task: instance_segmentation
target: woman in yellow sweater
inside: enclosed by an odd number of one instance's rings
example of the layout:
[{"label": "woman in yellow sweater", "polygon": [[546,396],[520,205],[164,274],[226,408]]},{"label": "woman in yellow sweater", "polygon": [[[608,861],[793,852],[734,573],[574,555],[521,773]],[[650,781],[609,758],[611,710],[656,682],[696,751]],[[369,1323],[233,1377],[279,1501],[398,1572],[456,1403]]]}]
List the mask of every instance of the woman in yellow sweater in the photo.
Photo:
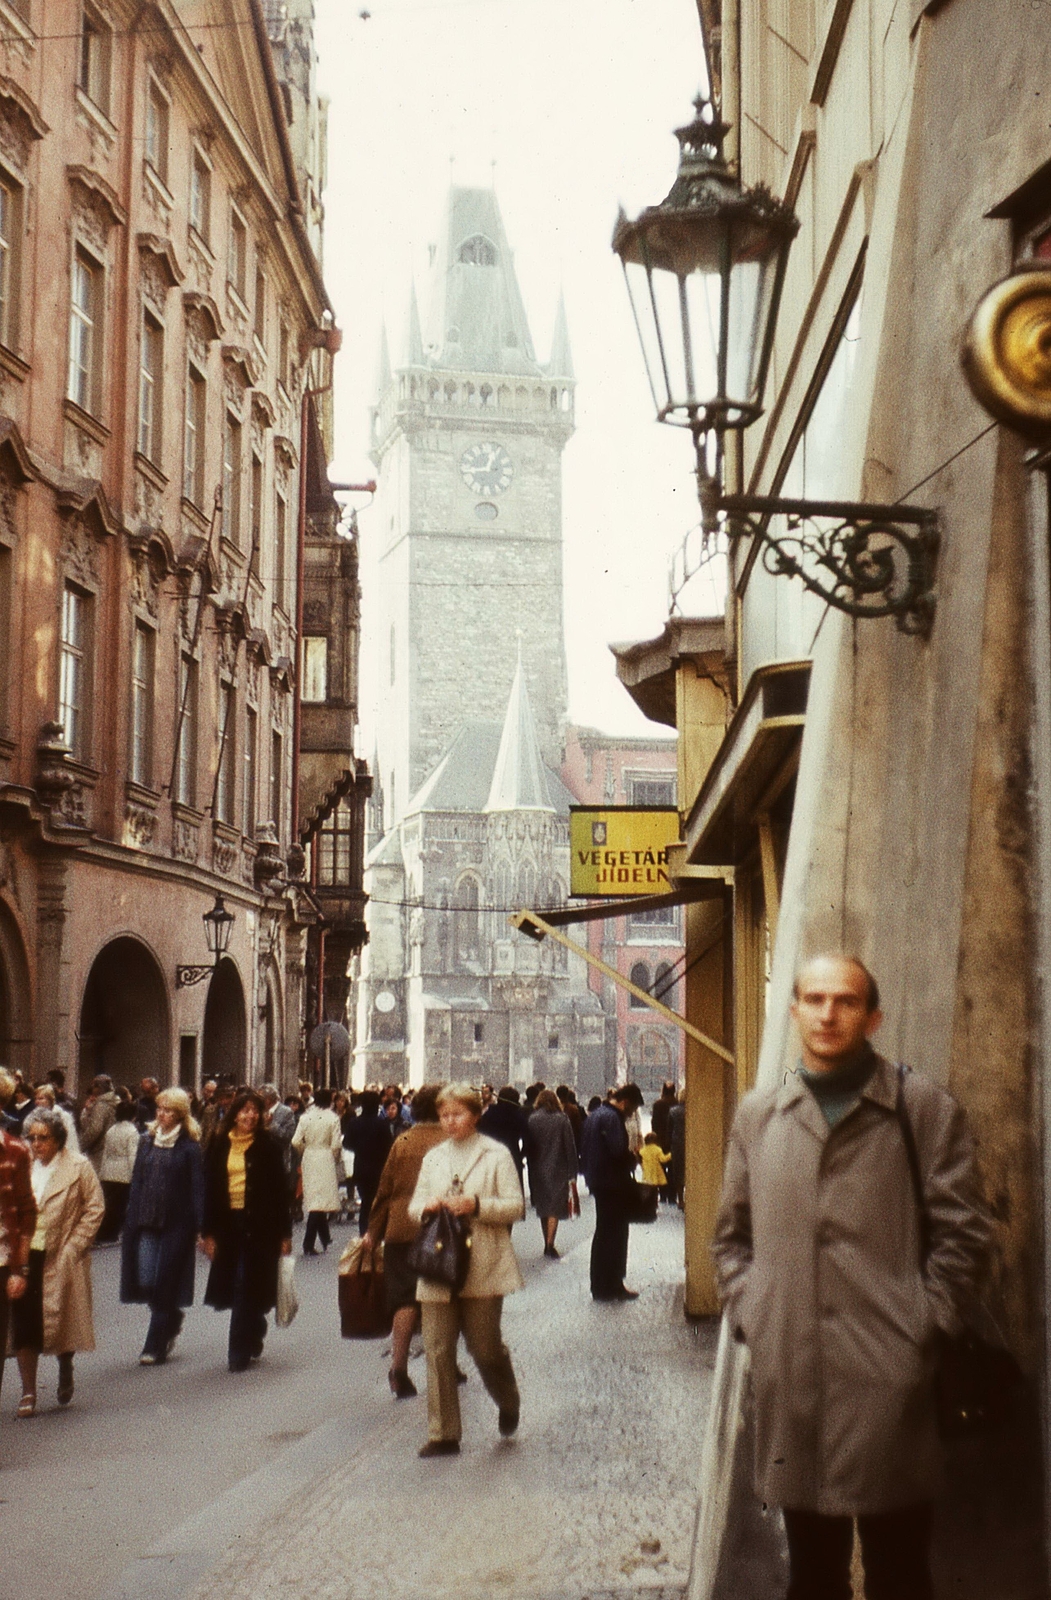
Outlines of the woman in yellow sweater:
[{"label": "woman in yellow sweater", "polygon": [[292,1252],[292,1228],[282,1148],[278,1139],[264,1127],[264,1102],[256,1090],[242,1089],[236,1094],[220,1130],[209,1145],[206,1157],[204,1218],[201,1245],[212,1264],[204,1301],[217,1309],[231,1309],[228,1362],[231,1372],[241,1372],[262,1355],[267,1328],[266,1315],[276,1301],[279,1256]]}]

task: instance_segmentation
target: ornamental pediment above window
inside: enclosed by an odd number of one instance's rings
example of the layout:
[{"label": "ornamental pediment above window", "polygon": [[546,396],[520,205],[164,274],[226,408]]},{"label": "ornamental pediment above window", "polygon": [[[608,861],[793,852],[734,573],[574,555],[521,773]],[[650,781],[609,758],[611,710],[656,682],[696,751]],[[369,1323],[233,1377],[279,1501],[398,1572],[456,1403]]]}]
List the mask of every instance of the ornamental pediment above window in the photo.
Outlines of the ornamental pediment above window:
[{"label": "ornamental pediment above window", "polygon": [[24,170],[27,165],[32,145],[51,130],[26,92],[11,78],[0,74],[0,153],[16,170]]},{"label": "ornamental pediment above window", "polygon": [[101,253],[105,251],[109,236],[114,226],[123,226],[127,219],[125,211],[115,190],[101,174],[83,165],[72,164],[67,166],[67,178],[71,189],[74,220],[78,233]]}]

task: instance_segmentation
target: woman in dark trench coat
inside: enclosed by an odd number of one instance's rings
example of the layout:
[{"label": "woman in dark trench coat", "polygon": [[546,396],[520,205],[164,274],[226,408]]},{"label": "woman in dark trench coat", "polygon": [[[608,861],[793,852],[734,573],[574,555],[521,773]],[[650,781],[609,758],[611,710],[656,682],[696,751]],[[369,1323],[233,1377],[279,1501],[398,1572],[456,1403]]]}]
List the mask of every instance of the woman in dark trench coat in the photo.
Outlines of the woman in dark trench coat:
[{"label": "woman in dark trench coat", "polygon": [[162,1091],[157,1099],[157,1117],[139,1143],[132,1174],[122,1241],[120,1298],[123,1303],[147,1304],[152,1314],[139,1364],[146,1366],[164,1365],[182,1328],[184,1309],[193,1303],[196,1241],[203,1222],[204,1186],[199,1127],[192,1116],[189,1095],[175,1088]]},{"label": "woman in dark trench coat", "polygon": [[264,1103],[255,1090],[243,1089],[236,1094],[219,1132],[208,1147],[205,1165],[205,1204],[201,1243],[211,1265],[204,1302],[217,1309],[231,1309],[227,1364],[232,1372],[242,1372],[261,1356],[267,1329],[266,1314],[276,1303],[279,1256],[292,1252],[292,1224],[281,1142],[263,1126]]}]

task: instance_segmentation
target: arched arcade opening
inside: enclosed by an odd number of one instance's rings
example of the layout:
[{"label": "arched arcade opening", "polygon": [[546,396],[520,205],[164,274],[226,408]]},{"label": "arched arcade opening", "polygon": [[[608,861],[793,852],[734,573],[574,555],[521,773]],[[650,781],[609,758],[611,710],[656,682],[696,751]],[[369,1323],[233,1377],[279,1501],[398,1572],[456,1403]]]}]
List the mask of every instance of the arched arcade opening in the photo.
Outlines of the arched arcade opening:
[{"label": "arched arcade opening", "polygon": [[210,980],[205,1010],[201,1064],[202,1080],[210,1077],[240,1083],[246,1080],[247,1055],[246,1007],[242,983],[236,966],[230,958],[225,957]]},{"label": "arched arcade opening", "polygon": [[153,954],[137,939],[125,935],[104,946],[93,962],[83,994],[78,1034],[78,1084],[83,1091],[97,1074],[107,1073],[115,1083],[136,1087],[143,1076],[154,1076],[165,1086],[171,1079],[171,1059],[168,999],[162,974]]}]

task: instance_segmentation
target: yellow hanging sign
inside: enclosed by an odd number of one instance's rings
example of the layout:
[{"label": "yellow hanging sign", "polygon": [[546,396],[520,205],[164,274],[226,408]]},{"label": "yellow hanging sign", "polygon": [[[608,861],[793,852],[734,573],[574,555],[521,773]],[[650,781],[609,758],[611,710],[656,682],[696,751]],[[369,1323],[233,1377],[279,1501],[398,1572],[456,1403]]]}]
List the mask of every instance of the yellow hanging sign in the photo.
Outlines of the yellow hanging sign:
[{"label": "yellow hanging sign", "polygon": [[598,898],[621,898],[667,894],[674,888],[667,875],[667,848],[680,840],[679,814],[675,808],[614,806],[606,807],[570,806],[571,895]]}]

